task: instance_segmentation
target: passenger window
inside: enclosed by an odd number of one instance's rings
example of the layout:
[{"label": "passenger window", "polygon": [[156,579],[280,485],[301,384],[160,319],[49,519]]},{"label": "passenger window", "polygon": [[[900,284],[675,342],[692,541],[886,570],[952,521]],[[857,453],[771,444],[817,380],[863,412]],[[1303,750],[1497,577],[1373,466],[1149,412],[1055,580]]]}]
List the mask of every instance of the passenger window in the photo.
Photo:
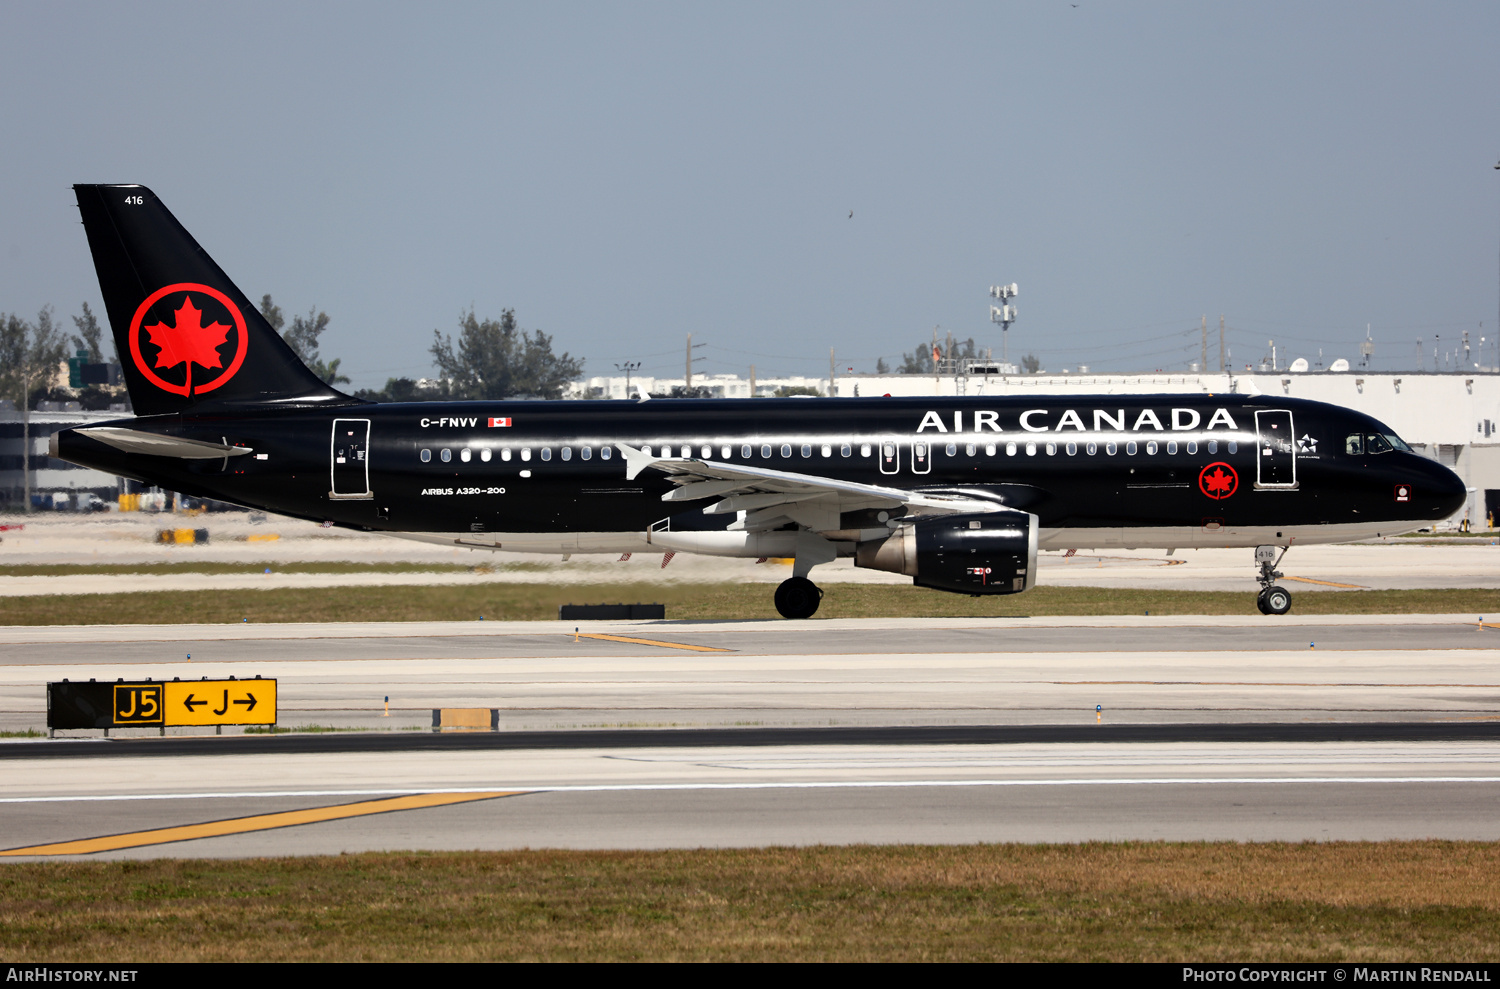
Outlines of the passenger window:
[{"label": "passenger window", "polygon": [[752,447],[748,444],[743,444],[741,450],[741,456],[747,460],[751,457],[753,452]]},{"label": "passenger window", "polygon": [[1169,441],[1167,445],[1166,451],[1168,455],[1175,455],[1178,451],[1176,441]]},{"label": "passenger window", "polygon": [[1110,456],[1116,455],[1118,448],[1116,442],[1110,442],[1106,444],[1106,453]]},{"label": "passenger window", "polygon": [[845,443],[841,445],[840,452],[841,456],[846,458],[852,456],[852,449],[851,444]]},{"label": "passenger window", "polygon": [[1050,442],[1046,444],[1046,452],[1048,456],[1052,456],[1056,454],[1057,447],[1055,443]]},{"label": "passenger window", "polygon": [[872,452],[872,448],[871,444],[861,444],[861,457],[869,457]]},{"label": "passenger window", "polygon": [[1154,441],[1148,441],[1146,448],[1147,455],[1155,455],[1158,450],[1158,444]]},{"label": "passenger window", "polygon": [[971,457],[976,455],[977,449],[975,444],[967,444],[966,449],[966,455]]},{"label": "passenger window", "polygon": [[1126,445],[1126,451],[1127,455],[1135,455],[1137,452],[1137,445],[1135,441],[1129,441]]},{"label": "passenger window", "polygon": [[1216,440],[1210,440],[1208,443],[1208,454],[1216,454],[1217,452],[1218,445]]},{"label": "passenger window", "polygon": [[1077,452],[1077,444],[1073,442],[1066,443],[1066,451],[1069,456],[1074,456]]},{"label": "passenger window", "polygon": [[1198,445],[1196,441],[1188,441],[1186,448],[1186,452],[1191,455],[1195,455],[1198,450]]},{"label": "passenger window", "polygon": [[540,457],[542,461],[550,461],[551,459],[552,452],[550,448],[541,448],[540,453]]},{"label": "passenger window", "polygon": [[692,457],[692,451],[691,447],[687,445],[682,445],[680,452],[680,457],[684,459],[688,459]]},{"label": "passenger window", "polygon": [[568,461],[571,459],[572,453],[571,447],[563,447],[561,450],[561,459],[564,461]]},{"label": "passenger window", "polygon": [[501,460],[507,462],[511,460],[512,456],[512,451],[508,448],[503,448],[501,451]]},{"label": "passenger window", "polygon": [[1008,442],[1006,446],[1006,452],[1007,456],[1015,456],[1017,452],[1017,444],[1014,442]]},{"label": "passenger window", "polygon": [[440,451],[440,458],[442,462],[446,463],[450,462],[452,457],[451,450],[445,448]]},{"label": "passenger window", "polygon": [[732,457],[732,447],[728,445],[723,445],[721,448],[721,455],[722,459],[727,460]]},{"label": "passenger window", "polygon": [[470,462],[472,455],[470,449],[464,448],[460,453],[460,460],[465,463]]},{"label": "passenger window", "polygon": [[1026,445],[1026,454],[1029,456],[1035,456],[1037,451],[1037,445],[1033,442],[1028,442]]},{"label": "passenger window", "polygon": [[1351,455],[1363,455],[1363,438],[1362,434],[1357,433],[1346,436],[1346,454]]},{"label": "passenger window", "polygon": [[948,443],[946,446],[946,452],[947,456],[952,457],[957,455],[957,445],[953,443]]},{"label": "passenger window", "polygon": [[432,455],[430,449],[422,449],[420,452],[420,458],[421,462],[426,463],[430,462]]},{"label": "passenger window", "polygon": [[826,458],[832,456],[832,449],[831,445],[825,444],[821,446],[821,455]]},{"label": "passenger window", "polygon": [[812,448],[810,444],[803,444],[801,448],[801,456],[805,458],[811,457],[812,453]]},{"label": "passenger window", "polygon": [[580,449],[580,458],[583,460],[590,460],[592,456],[592,448],[586,446]]},{"label": "passenger window", "polygon": [[481,461],[486,463],[490,461],[492,457],[492,450],[486,448],[481,451],[480,456]]},{"label": "passenger window", "polygon": [[1227,450],[1229,454],[1233,454],[1237,452],[1237,442],[1232,440],[1227,442]]},{"label": "passenger window", "polygon": [[1093,456],[1097,454],[1097,444],[1092,442],[1091,442],[1086,445],[1086,455]]},{"label": "passenger window", "polygon": [[768,443],[761,446],[761,456],[764,458],[770,458],[772,455],[772,448]]},{"label": "passenger window", "polygon": [[788,458],[792,456],[792,448],[790,444],[783,444],[781,448],[781,456],[784,458]]},{"label": "passenger window", "polygon": [[997,448],[995,444],[991,443],[986,445],[985,450],[986,456],[996,456]]},{"label": "passenger window", "polygon": [[712,458],[712,447],[708,445],[703,445],[701,448],[701,457],[706,460]]},{"label": "passenger window", "polygon": [[612,448],[607,446],[601,448],[600,455],[602,460],[610,460],[612,457]]}]

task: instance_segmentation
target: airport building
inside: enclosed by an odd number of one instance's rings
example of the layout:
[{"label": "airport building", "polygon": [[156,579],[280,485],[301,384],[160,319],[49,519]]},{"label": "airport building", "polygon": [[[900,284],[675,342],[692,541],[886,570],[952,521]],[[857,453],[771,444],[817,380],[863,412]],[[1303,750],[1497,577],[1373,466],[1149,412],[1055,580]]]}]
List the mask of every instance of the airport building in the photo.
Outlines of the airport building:
[{"label": "airport building", "polygon": [[0,410],[0,511],[23,511],[26,486],[24,455],[29,458],[32,505],[35,510],[88,510],[96,501],[114,503],[126,489],[124,480],[116,476],[48,457],[49,438],[59,430],[129,417],[129,412],[115,411],[98,412],[45,410],[31,412],[28,423],[8,402]]}]

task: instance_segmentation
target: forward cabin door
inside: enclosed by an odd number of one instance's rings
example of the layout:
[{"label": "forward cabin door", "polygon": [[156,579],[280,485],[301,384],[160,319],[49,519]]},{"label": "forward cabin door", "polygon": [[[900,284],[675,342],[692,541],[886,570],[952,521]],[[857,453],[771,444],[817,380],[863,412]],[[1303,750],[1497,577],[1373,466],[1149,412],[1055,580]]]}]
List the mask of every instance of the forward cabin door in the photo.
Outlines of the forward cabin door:
[{"label": "forward cabin door", "polygon": [[330,498],[336,500],[370,500],[374,498],[369,485],[369,445],[370,419],[337,419],[333,422],[331,442],[331,485]]},{"label": "forward cabin door", "polygon": [[1264,410],[1255,412],[1257,439],[1257,488],[1291,489],[1296,487],[1296,445],[1293,427],[1292,411],[1286,410]]}]

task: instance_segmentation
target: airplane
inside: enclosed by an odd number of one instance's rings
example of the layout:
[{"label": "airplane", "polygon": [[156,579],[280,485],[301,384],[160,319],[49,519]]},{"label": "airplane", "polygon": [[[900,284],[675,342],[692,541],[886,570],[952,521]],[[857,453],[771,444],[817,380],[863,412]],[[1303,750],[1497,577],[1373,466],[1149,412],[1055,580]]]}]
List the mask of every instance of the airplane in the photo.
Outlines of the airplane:
[{"label": "airplane", "polygon": [[1290,546],[1394,535],[1447,519],[1465,503],[1466,487],[1453,471],[1412,451],[1389,427],[1359,412],[1311,401],[1243,394],[594,401],[363,402],[316,378],[152,191],[140,185],[76,185],[75,193],[136,418],[61,431],[52,437],[50,455],[175,491],[328,524],[477,549],[570,554],[643,551],[794,560],[792,576],[775,588],[775,607],[787,619],[811,618],[823,595],[808,575],[820,565],[851,556],[856,566],[909,575],[914,585],[969,595],[1013,594],[1036,586],[1038,551],[1048,549],[1255,547],[1259,610],[1277,616],[1292,606],[1277,566]]}]

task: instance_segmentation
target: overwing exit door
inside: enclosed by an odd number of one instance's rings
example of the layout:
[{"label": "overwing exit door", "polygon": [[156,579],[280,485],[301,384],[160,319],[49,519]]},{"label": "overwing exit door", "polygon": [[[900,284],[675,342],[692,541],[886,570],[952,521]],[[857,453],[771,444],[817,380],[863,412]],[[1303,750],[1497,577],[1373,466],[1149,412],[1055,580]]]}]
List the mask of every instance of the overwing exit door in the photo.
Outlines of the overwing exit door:
[{"label": "overwing exit door", "polygon": [[1296,447],[1291,410],[1265,410],[1255,412],[1257,439],[1257,488],[1287,489],[1296,488]]},{"label": "overwing exit door", "polygon": [[884,438],[879,445],[879,460],[881,474],[896,474],[899,469],[899,442],[892,438]]},{"label": "overwing exit door", "polygon": [[922,474],[929,473],[931,468],[931,459],[932,451],[929,441],[919,439],[912,442],[911,449],[911,469],[913,473]]},{"label": "overwing exit door", "polygon": [[372,500],[373,495],[369,487],[369,443],[370,419],[337,419],[333,422],[331,442],[331,485],[330,498],[336,500]]}]

